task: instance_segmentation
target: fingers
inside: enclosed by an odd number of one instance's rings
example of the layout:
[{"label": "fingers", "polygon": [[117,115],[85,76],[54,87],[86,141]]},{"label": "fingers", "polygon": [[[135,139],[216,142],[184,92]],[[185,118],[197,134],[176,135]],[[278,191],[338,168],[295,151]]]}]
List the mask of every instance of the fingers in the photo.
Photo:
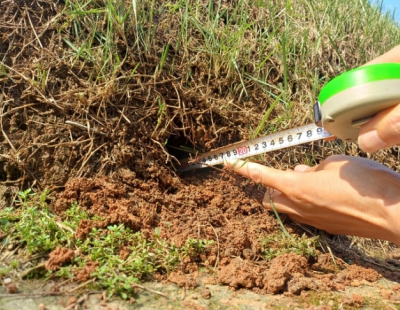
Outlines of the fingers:
[{"label": "fingers", "polygon": [[286,196],[279,192],[275,192],[271,195],[265,194],[263,201],[263,206],[267,208],[268,210],[272,211],[274,207],[278,213],[287,214],[290,218],[292,220],[296,222],[311,225],[315,227],[319,227],[322,229],[325,227],[321,224],[327,222],[325,221],[315,220],[313,216],[315,212],[311,211],[308,211],[301,207]]},{"label": "fingers", "polygon": [[278,191],[276,191],[271,194],[267,192],[265,194],[263,200],[263,206],[267,208],[269,210],[273,210],[271,202],[272,200],[273,205],[277,211],[277,212],[282,213],[284,213],[290,215],[298,215],[297,209],[298,209],[297,205],[292,202],[287,196]]},{"label": "fingers", "polygon": [[374,152],[380,149],[398,144],[400,143],[400,104],[393,107],[383,111],[379,113],[370,121],[363,125],[360,129],[360,133],[358,139],[359,146],[366,152]]},{"label": "fingers", "polygon": [[[400,105],[381,112],[370,121],[361,127],[358,141],[361,148],[368,152],[374,152],[380,149],[398,144],[400,143]],[[365,65],[369,65],[388,62],[400,62],[400,44],[386,53],[365,64]]]},{"label": "fingers", "polygon": [[332,141],[336,139],[336,136],[333,136],[323,139],[325,141]]},{"label": "fingers", "polygon": [[225,165],[226,168],[231,169],[235,172],[243,176],[251,179],[255,182],[278,190],[282,192],[287,188],[291,186],[294,181],[294,171],[283,171],[271,168],[258,164],[249,162],[247,163],[241,160],[237,160],[235,161],[227,161]]}]

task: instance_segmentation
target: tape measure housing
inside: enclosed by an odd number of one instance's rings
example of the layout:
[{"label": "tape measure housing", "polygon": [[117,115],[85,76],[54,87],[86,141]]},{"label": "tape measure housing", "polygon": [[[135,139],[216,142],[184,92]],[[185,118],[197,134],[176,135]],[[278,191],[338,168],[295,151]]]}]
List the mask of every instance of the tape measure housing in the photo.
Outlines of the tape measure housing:
[{"label": "tape measure housing", "polygon": [[359,128],[361,124],[371,118],[381,111],[400,103],[400,64],[396,63],[384,63],[361,67],[347,72],[330,81],[322,90],[319,96],[319,102],[314,107],[314,114],[317,125],[322,126],[328,131],[339,138],[346,141],[356,141],[359,133]]}]

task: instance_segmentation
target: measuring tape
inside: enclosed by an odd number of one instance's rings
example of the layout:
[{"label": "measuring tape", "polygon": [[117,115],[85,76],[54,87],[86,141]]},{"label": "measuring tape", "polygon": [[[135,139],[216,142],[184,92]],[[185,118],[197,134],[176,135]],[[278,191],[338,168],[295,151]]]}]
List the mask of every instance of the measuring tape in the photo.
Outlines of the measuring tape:
[{"label": "measuring tape", "polygon": [[200,155],[195,162],[194,160],[186,159],[181,161],[181,165],[178,171],[184,172],[195,169],[221,164],[228,160],[234,160],[252,156],[289,147],[333,136],[321,127],[319,127],[315,124],[307,125],[287,130],[276,133],[247,141],[237,143]]},{"label": "measuring tape", "polygon": [[194,158],[181,160],[178,171],[182,172],[222,164],[228,160],[235,160],[306,143],[335,136],[346,141],[356,141],[358,136],[360,126],[368,121],[379,112],[400,103],[400,63],[383,63],[358,68],[347,72],[335,78],[323,87],[318,98],[318,102],[314,106],[314,113],[315,123],[271,134],[247,141],[237,143],[208,152]]}]

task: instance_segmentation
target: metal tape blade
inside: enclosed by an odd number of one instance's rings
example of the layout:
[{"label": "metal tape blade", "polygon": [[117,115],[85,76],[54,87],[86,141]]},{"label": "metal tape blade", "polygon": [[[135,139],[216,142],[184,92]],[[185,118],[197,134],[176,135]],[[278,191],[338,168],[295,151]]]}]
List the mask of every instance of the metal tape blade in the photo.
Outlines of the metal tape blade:
[{"label": "metal tape blade", "polygon": [[222,164],[228,160],[235,160],[244,158],[289,147],[298,145],[322,139],[328,138],[333,136],[322,128],[313,123],[313,124],[306,125],[286,130],[246,141],[240,142],[217,149],[200,155],[195,158],[186,159],[181,161],[181,165],[178,169],[179,172],[184,172],[196,169]]}]

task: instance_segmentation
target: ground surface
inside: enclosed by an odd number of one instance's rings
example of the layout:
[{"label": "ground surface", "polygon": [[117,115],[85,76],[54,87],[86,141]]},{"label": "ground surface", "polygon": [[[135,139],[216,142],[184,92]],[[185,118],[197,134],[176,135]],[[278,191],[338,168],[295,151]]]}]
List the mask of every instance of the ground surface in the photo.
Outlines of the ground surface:
[{"label": "ground surface", "polygon": [[[384,305],[390,309],[400,301],[398,285],[400,278],[399,257],[392,245],[383,246],[378,259],[372,257],[346,237],[328,236],[325,243],[319,244],[316,255],[288,253],[266,260],[264,255],[271,249],[277,252],[283,244],[277,241],[264,246],[262,240],[282,234],[275,216],[264,209],[260,202],[266,189],[220,169],[206,169],[179,175],[173,165],[177,162],[171,156],[182,156],[172,147],[189,146],[205,151],[250,137],[250,128],[257,128],[272,98],[256,86],[250,85],[251,95],[245,99],[231,96],[228,84],[231,78],[221,67],[219,75],[208,71],[201,58],[190,64],[191,78],[185,81],[186,67],[171,73],[153,74],[158,64],[150,55],[131,53],[111,81],[104,80],[91,87],[88,81],[96,79],[91,75],[96,69],[96,62],[84,62],[65,53],[69,46],[57,34],[72,28],[68,15],[62,15],[63,3],[42,1],[0,1],[0,55],[2,63],[0,70],[1,135],[0,140],[0,179],[2,186],[2,207],[7,206],[14,197],[15,189],[33,188],[36,192],[49,189],[48,202],[53,212],[62,217],[74,201],[92,216],[100,216],[103,221],[85,220],[80,223],[76,236],[84,240],[93,227],[104,229],[113,224],[121,224],[150,237],[157,227],[162,238],[180,247],[190,238],[215,241],[200,256],[185,258],[172,273],[156,272],[153,280],[177,284],[180,288],[150,284],[155,289],[170,293],[176,305],[187,308],[220,307],[242,308],[251,300],[252,308],[269,308],[278,299],[281,307],[295,304],[304,308],[317,303],[292,297],[322,292],[327,295],[328,306],[336,308],[339,295],[345,307],[369,306],[370,285],[383,277],[393,282],[382,288],[374,286],[374,303],[382,296]],[[258,158],[272,166],[285,169],[305,160],[316,163],[330,154],[343,153],[372,157],[358,149],[356,145],[344,145],[340,142],[328,143],[320,142],[277,152]],[[311,120],[310,109],[300,106],[279,124],[284,127]],[[373,156],[394,170],[399,170],[398,148]],[[281,216],[290,234],[311,237],[319,233],[315,229],[301,227]],[[174,40],[174,23],[169,24],[167,16],[156,17],[160,27],[155,30],[162,42],[170,25],[169,42]],[[152,310],[167,302],[161,296],[154,306],[148,304],[154,295],[147,292],[138,295],[137,304]],[[282,66],[271,64],[269,83],[282,83]],[[57,268],[67,257],[57,261],[57,252],[48,263],[48,269]],[[118,54],[134,46],[120,38]],[[55,309],[59,299],[43,299],[48,309]],[[212,298],[195,297],[204,293],[204,285],[208,285]],[[352,289],[363,285],[367,290],[351,295]],[[272,115],[286,114],[284,108],[277,108]],[[227,287],[240,291],[226,297]],[[6,299],[7,307],[16,307],[13,299]],[[200,276],[204,269],[211,269],[209,277]],[[328,250],[328,244],[336,258],[336,267]],[[130,77],[131,72],[139,62],[143,65]],[[331,74],[328,67],[320,66],[324,74]],[[84,130],[66,121],[85,125]],[[299,100],[293,88],[293,101]],[[158,56],[163,51],[154,46]],[[128,254],[121,248],[121,258]],[[199,34],[193,33],[193,38],[201,38]],[[17,281],[22,293],[24,286]],[[264,294],[279,294],[274,297]]]},{"label": "ground surface", "polygon": [[[270,295],[261,295],[244,289],[238,290],[232,290],[225,286],[199,283],[198,288],[188,290],[173,284],[151,283],[144,283],[144,287],[153,289],[157,293],[139,289],[136,297],[128,302],[114,298],[110,300],[104,299],[102,294],[98,292],[83,293],[80,298],[73,295],[60,294],[62,296],[38,296],[32,295],[24,297],[17,296],[2,298],[0,302],[0,308],[6,310],[19,309],[23,310],[38,309],[59,310],[68,308],[73,309],[77,304],[88,309],[102,309],[119,310],[142,309],[194,309],[198,310],[215,309],[241,309],[245,310],[290,309],[311,309],[316,310],[339,309],[398,309],[400,288],[398,284],[387,280],[380,280],[372,284],[367,282],[355,283],[345,289],[334,292],[319,292],[311,291],[305,292],[300,296]],[[24,292],[33,292],[32,287],[40,285],[46,290],[51,291],[51,285],[43,286],[41,282],[28,283],[24,287]]]}]

